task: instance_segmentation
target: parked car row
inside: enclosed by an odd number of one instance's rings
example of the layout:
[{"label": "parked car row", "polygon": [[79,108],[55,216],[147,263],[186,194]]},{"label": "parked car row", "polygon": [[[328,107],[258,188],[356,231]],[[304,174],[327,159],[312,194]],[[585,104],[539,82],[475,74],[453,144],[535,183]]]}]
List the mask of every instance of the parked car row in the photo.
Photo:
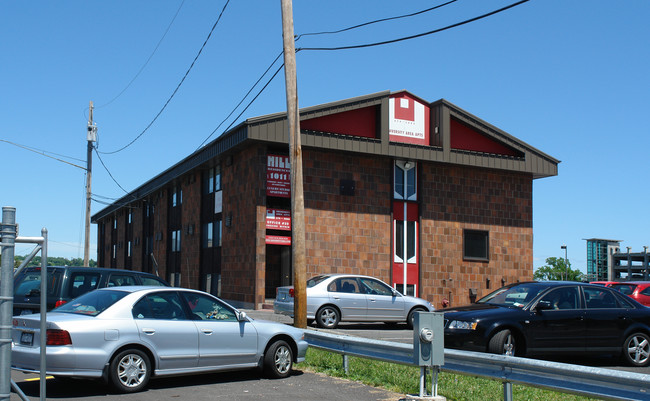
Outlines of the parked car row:
[{"label": "parked car row", "polygon": [[[14,311],[12,338],[12,368],[26,372],[38,372],[41,335],[46,335],[48,362],[47,373],[56,377],[79,377],[103,379],[121,392],[133,392],[143,390],[152,376],[177,375],[260,367],[270,378],[288,377],[294,363],[304,360],[307,347],[303,331],[283,324],[255,320],[212,295],[196,290],[172,288],[163,280],[145,273],[108,269],[48,268],[48,307],[57,307],[47,314],[47,333],[40,333],[40,315],[25,313],[38,311],[38,303],[30,301],[40,297],[40,269],[27,269],[15,278],[16,300],[21,302]],[[502,287],[471,305],[445,309],[445,347],[519,356],[555,354],[570,355],[588,353],[619,355],[630,365],[641,367],[650,365],[650,310],[622,292],[602,285],[572,282],[523,282]],[[307,281],[307,320],[323,328],[334,329],[342,322],[367,322],[404,323],[412,329],[415,313],[435,311],[434,307],[424,299],[404,295],[372,276],[331,274],[316,276]],[[274,305],[275,313],[293,315],[293,287],[279,287]]]}]

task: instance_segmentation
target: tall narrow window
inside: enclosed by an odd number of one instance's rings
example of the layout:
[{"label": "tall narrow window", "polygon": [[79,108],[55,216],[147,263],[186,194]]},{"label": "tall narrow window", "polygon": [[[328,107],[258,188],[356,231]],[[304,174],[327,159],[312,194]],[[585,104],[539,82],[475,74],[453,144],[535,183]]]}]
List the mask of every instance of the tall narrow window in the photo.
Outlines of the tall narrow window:
[{"label": "tall narrow window", "polygon": [[394,199],[411,200],[417,200],[417,188],[416,184],[417,180],[416,167],[416,163],[408,161],[395,161],[394,176]]},{"label": "tall narrow window", "polygon": [[181,230],[176,230],[171,232],[171,251],[174,252],[180,252],[181,250]]}]

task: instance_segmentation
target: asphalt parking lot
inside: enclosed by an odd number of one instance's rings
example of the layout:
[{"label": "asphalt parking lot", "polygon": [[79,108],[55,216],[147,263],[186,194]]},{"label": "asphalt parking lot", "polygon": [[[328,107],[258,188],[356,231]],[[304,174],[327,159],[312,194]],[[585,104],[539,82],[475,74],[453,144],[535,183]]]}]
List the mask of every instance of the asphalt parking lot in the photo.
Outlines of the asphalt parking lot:
[{"label": "asphalt parking lot", "polygon": [[[263,399],[270,401],[300,400],[309,401],[347,401],[351,400],[366,401],[394,401],[403,399],[404,395],[346,380],[331,377],[294,368],[293,374],[288,379],[272,380],[263,378],[256,370],[218,373],[157,379],[152,379],[148,388],[143,392],[132,394],[116,394],[108,387],[96,381],[47,379],[47,399],[78,401],[96,401],[110,399],[147,401],[174,400],[216,400],[243,401]],[[409,340],[412,335],[405,325],[398,325],[399,330],[377,330],[377,324],[364,325],[343,323],[341,331],[335,330],[328,331],[357,335],[356,330],[364,331],[367,337],[370,332],[376,333],[375,338],[387,339],[393,336],[391,333],[403,331],[402,338],[407,332]],[[12,378],[30,399],[38,399],[40,387],[39,376],[12,371]],[[253,318],[292,324],[294,319],[285,316],[277,315],[268,310],[246,310],[247,314]],[[20,397],[12,392],[10,401],[19,401]]]}]

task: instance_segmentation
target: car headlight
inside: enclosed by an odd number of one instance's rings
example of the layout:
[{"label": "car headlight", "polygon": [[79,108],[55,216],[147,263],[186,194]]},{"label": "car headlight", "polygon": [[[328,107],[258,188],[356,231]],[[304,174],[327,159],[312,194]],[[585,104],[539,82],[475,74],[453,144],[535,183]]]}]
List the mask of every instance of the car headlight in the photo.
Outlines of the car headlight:
[{"label": "car headlight", "polygon": [[452,329],[473,330],[477,329],[478,322],[472,322],[456,320],[454,320],[449,323],[448,329]]}]

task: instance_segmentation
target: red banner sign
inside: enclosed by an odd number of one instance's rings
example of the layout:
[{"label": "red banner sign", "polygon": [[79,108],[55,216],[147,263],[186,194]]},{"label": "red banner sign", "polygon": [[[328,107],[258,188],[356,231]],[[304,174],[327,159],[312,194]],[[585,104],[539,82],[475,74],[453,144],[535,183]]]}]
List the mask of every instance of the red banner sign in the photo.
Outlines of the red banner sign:
[{"label": "red banner sign", "polygon": [[267,235],[266,238],[266,244],[273,245],[291,245],[291,237],[285,236]]}]

